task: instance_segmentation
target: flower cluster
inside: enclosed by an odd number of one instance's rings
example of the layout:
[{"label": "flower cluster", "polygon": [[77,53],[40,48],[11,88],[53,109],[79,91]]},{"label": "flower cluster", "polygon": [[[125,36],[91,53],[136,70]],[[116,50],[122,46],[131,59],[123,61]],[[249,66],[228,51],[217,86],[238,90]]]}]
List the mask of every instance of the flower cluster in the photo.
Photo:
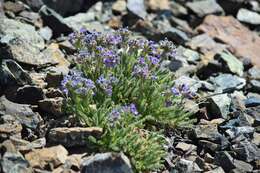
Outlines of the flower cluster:
[{"label": "flower cluster", "polygon": [[61,85],[63,92],[67,95],[69,91],[69,89],[71,89],[75,90],[75,92],[79,94],[86,95],[89,91],[94,89],[95,87],[95,85],[93,81],[84,77],[83,78],[83,73],[78,71],[71,71],[71,73],[69,75],[65,76],[61,83]]},{"label": "flower cluster", "polygon": [[187,98],[193,98],[197,95],[195,93],[191,91],[189,86],[187,84],[183,84],[181,85],[180,85],[176,87],[172,87],[171,89],[171,93],[175,96],[181,96]]},{"label": "flower cluster", "polygon": [[138,116],[139,114],[138,112],[135,104],[131,103],[130,105],[122,106],[118,108],[113,109],[110,114],[109,119],[112,123],[113,123],[118,120],[120,119],[123,114],[131,114],[135,116]]},{"label": "flower cluster", "polygon": [[107,77],[109,78],[105,78],[104,75],[102,75],[98,78],[97,83],[103,90],[104,90],[107,95],[111,96],[112,94],[113,85],[118,83],[118,79],[115,77],[111,75]]}]

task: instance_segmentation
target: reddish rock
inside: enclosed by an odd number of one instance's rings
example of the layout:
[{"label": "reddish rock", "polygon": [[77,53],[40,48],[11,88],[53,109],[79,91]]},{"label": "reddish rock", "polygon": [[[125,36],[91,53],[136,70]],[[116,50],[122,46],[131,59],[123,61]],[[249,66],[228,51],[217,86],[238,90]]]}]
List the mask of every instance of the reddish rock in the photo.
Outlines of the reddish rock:
[{"label": "reddish rock", "polygon": [[206,33],[211,37],[221,41],[222,42],[228,45],[229,45],[229,50],[238,57],[243,58],[250,58],[254,65],[260,67],[260,38],[256,33],[252,32],[233,17],[231,16],[220,16],[210,15],[205,18],[203,23],[196,29],[199,30],[197,31]]}]

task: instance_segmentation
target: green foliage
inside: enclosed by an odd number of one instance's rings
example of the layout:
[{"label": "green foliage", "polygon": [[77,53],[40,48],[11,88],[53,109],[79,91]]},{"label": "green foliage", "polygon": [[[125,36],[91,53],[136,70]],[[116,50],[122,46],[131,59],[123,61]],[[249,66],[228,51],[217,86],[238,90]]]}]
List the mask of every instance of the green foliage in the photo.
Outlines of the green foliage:
[{"label": "green foliage", "polygon": [[159,169],[163,166],[163,159],[166,154],[163,146],[165,141],[161,133],[151,128],[155,124],[165,125],[173,127],[180,125],[186,125],[191,122],[190,115],[183,111],[182,100],[184,95],[180,94],[190,95],[190,92],[185,87],[179,88],[177,93],[173,87],[174,83],[173,74],[168,70],[162,67],[163,60],[173,56],[174,50],[171,42],[165,41],[158,44],[145,40],[133,40],[129,39],[129,33],[125,30],[121,30],[112,34],[104,35],[100,33],[84,31],[77,33],[71,34],[72,41],[78,49],[80,53],[76,61],[78,71],[73,71],[70,75],[66,76],[62,82],[63,90],[68,95],[66,108],[68,112],[75,114],[81,122],[84,122],[86,126],[95,126],[102,127],[104,132],[103,136],[98,140],[91,138],[100,151],[122,151],[129,156],[133,165],[137,172],[144,172]]}]

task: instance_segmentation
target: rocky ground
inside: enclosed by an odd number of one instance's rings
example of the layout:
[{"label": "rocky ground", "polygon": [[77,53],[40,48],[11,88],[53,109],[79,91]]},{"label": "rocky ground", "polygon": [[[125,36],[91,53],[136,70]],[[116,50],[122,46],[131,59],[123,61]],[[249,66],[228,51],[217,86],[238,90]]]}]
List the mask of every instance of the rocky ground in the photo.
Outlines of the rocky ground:
[{"label": "rocky ground", "polygon": [[104,167],[112,168],[110,172],[131,172],[131,167],[128,159],[124,154],[103,153],[92,155],[85,140],[89,135],[98,136],[102,134],[102,129],[91,127],[87,128],[76,126],[74,116],[63,115],[62,107],[64,98],[59,88],[60,82],[73,65],[70,60],[74,57],[75,49],[67,40],[68,34],[83,27],[104,32],[127,26],[138,35],[154,40],[168,39],[175,42],[177,47],[177,57],[166,63],[176,75],[176,83],[181,84],[185,83],[190,85],[193,91],[201,95],[197,100],[186,100],[185,107],[195,115],[198,121],[192,128],[171,130],[167,131],[168,147],[169,154],[165,161],[166,169],[163,173],[174,172],[182,173],[197,172],[219,173],[226,172],[238,173],[251,172],[260,172],[260,59],[260,2],[256,0],[157,0],[119,0],[115,1],[73,0],[0,0],[0,143],[0,159],[1,163],[0,172],[13,173],[21,172],[26,173],[33,172],[42,173],[53,172],[57,173],[66,172],[104,172]]}]

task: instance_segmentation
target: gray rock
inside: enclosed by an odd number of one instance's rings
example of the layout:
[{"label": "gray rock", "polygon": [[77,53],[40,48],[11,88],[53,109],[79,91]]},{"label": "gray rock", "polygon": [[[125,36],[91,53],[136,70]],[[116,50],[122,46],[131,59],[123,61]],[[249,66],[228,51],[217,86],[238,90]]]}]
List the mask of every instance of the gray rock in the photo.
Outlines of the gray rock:
[{"label": "gray rock", "polygon": [[14,173],[32,173],[33,171],[30,167],[29,162],[26,160],[24,158],[20,153],[16,153],[6,152],[1,160],[1,164],[2,166],[3,172]]},{"label": "gray rock", "polygon": [[250,69],[249,68],[248,72],[250,79],[260,80],[260,69],[256,67],[254,67]]},{"label": "gray rock", "polygon": [[245,102],[245,106],[248,107],[256,107],[260,105],[260,98],[254,97],[250,97],[243,102]]},{"label": "gray rock", "polygon": [[189,173],[193,173],[202,172],[202,171],[199,167],[195,162],[183,159],[181,159],[176,163],[175,168],[175,170],[178,172],[183,173],[181,172]]},{"label": "gray rock", "polygon": [[225,171],[220,167],[218,167],[209,171],[204,172],[206,173],[225,173]]},{"label": "gray rock", "polygon": [[8,114],[12,116],[17,120],[23,125],[26,127],[33,129],[36,129],[38,125],[41,121],[41,116],[36,113],[33,112],[29,105],[24,104],[20,104],[14,103],[8,100],[3,96],[1,97],[0,98],[0,113],[4,114]]},{"label": "gray rock", "polygon": [[26,152],[30,151],[34,149],[37,149],[45,147],[46,143],[46,139],[44,138],[40,138],[31,142],[21,139],[14,137],[10,137],[10,140],[14,145],[17,149],[18,151],[22,152]]},{"label": "gray rock", "polygon": [[32,84],[32,80],[28,73],[22,69],[22,67],[14,61],[12,60],[3,60],[2,64],[0,68],[1,75],[0,76],[0,86],[5,87],[17,86],[21,86],[29,84]]},{"label": "gray rock", "polygon": [[260,80],[251,80],[250,82],[251,88],[252,86],[251,90],[257,93],[260,93]]},{"label": "gray rock", "polygon": [[200,17],[203,17],[209,14],[219,14],[224,12],[221,6],[214,0],[200,0],[202,1],[198,1],[190,2],[186,3],[186,6],[196,14]]},{"label": "gray rock", "polygon": [[48,141],[51,143],[56,144],[60,144],[66,147],[70,147],[87,146],[88,142],[88,140],[87,142],[88,137],[92,136],[99,139],[102,134],[102,129],[93,127],[85,128],[77,127],[69,128],[63,127],[65,128],[57,128],[51,129],[48,135]]},{"label": "gray rock", "polygon": [[219,94],[221,95],[216,95],[211,97],[208,99],[207,110],[210,117],[211,118],[215,118],[220,117],[226,119],[227,119],[227,116],[230,111],[229,111],[231,103],[231,98],[226,94]]},{"label": "gray rock", "polygon": [[145,6],[144,1],[145,0],[128,0],[127,3],[127,9],[130,13],[131,11],[131,14],[139,18],[144,19],[146,16],[147,15]]},{"label": "gray rock", "polygon": [[129,159],[122,153],[104,153],[100,154],[97,154],[86,159],[81,163],[81,172],[84,173],[93,173],[91,172],[100,173],[133,173],[132,167],[131,167]]},{"label": "gray rock", "polygon": [[192,144],[188,144],[183,142],[179,142],[176,146],[175,148],[185,152],[190,151],[196,150],[195,151],[197,150],[197,146],[196,146]]},{"label": "gray rock", "polygon": [[229,69],[229,71],[230,71],[237,74],[237,75],[242,76],[243,74],[244,67],[242,62],[239,60],[233,55],[229,52],[222,52],[221,54],[220,52],[220,57],[223,61],[224,60],[227,65]]},{"label": "gray rock", "polygon": [[17,89],[16,101],[17,103],[26,104],[37,104],[40,99],[41,101],[44,97],[44,94],[42,88],[35,86],[26,85],[26,86],[21,87]]},{"label": "gray rock", "polygon": [[246,84],[246,80],[237,76],[229,74],[221,74],[214,78],[211,78],[210,80],[216,87],[218,91],[224,91],[233,92],[231,91],[242,89]]},{"label": "gray rock", "polygon": [[57,13],[53,10],[49,8],[46,6],[42,6],[40,10],[39,9],[39,14],[40,14],[43,20],[44,25],[45,25],[51,28],[53,32],[53,37],[56,38],[62,35],[62,34],[67,35],[73,32],[73,29],[65,23],[64,19]]},{"label": "gray rock", "polygon": [[22,125],[18,122],[14,121],[15,122],[11,122],[0,124],[0,141],[3,141],[11,137],[12,136],[14,136],[18,138],[21,138]]},{"label": "gray rock", "polygon": [[171,12],[172,12],[174,16],[184,16],[188,14],[188,10],[182,5],[179,3],[175,1],[170,1],[169,4],[170,2],[170,6]]},{"label": "gray rock", "polygon": [[38,11],[41,7],[43,4],[42,0],[21,0],[24,2],[31,8],[36,11]]},{"label": "gray rock", "polygon": [[5,58],[11,58],[19,62],[35,66],[42,66],[48,64],[52,64],[52,60],[46,58],[42,55],[40,51],[44,48],[44,41],[42,37],[36,32],[34,27],[30,25],[26,24],[10,19],[4,18],[0,23],[0,44],[2,45],[0,49],[0,54]]},{"label": "gray rock", "polygon": [[227,172],[228,172],[233,169],[237,167],[235,166],[234,162],[234,158],[226,151],[220,151],[222,152],[217,152],[215,156],[215,163],[220,166]]},{"label": "gray rock", "polygon": [[42,37],[44,40],[49,41],[51,40],[53,34],[51,29],[48,27],[42,27],[44,28],[40,28],[39,33]]},{"label": "gray rock", "polygon": [[247,162],[251,162],[257,160],[259,160],[260,158],[260,151],[258,147],[254,144],[250,142],[246,141],[243,141],[237,144],[235,144],[232,146],[234,151],[236,152],[240,160],[246,161]]},{"label": "gray rock", "polygon": [[252,172],[253,170],[253,166],[248,163],[245,162],[240,160],[234,160],[234,164],[236,168],[231,171],[233,173],[238,173],[242,172],[240,173],[248,172]]},{"label": "gray rock", "polygon": [[259,14],[256,12],[251,11],[243,8],[242,8],[238,11],[237,16],[237,18],[239,21],[254,25],[260,25],[260,14]]},{"label": "gray rock", "polygon": [[75,1],[67,0],[43,0],[44,4],[53,9],[57,12],[63,16],[71,14],[74,14],[78,12],[82,9],[88,5],[85,2],[85,0],[73,0]]},{"label": "gray rock", "polygon": [[175,85],[176,87],[180,86],[184,84],[189,86],[191,92],[192,92],[196,93],[201,86],[202,88],[202,85],[199,80],[194,79],[186,76],[182,76],[178,78],[175,81]]},{"label": "gray rock", "polygon": [[58,98],[45,98],[44,100],[40,100],[38,103],[40,109],[45,112],[50,114],[56,117],[60,117],[65,114],[64,113],[62,110],[62,109],[64,102],[64,98],[60,97],[56,97]]},{"label": "gray rock", "polygon": [[227,130],[226,129],[226,133],[231,137],[229,138],[233,139],[239,136],[239,135],[252,136],[253,136],[253,134],[255,130],[253,127],[248,126],[245,126],[241,127],[234,127]]},{"label": "gray rock", "polygon": [[85,27],[86,25],[86,23],[90,22],[95,20],[95,13],[93,12],[89,12],[85,13],[79,13],[73,16],[72,16],[65,18],[64,17],[64,22],[69,26],[75,30],[79,31],[80,29]]}]

